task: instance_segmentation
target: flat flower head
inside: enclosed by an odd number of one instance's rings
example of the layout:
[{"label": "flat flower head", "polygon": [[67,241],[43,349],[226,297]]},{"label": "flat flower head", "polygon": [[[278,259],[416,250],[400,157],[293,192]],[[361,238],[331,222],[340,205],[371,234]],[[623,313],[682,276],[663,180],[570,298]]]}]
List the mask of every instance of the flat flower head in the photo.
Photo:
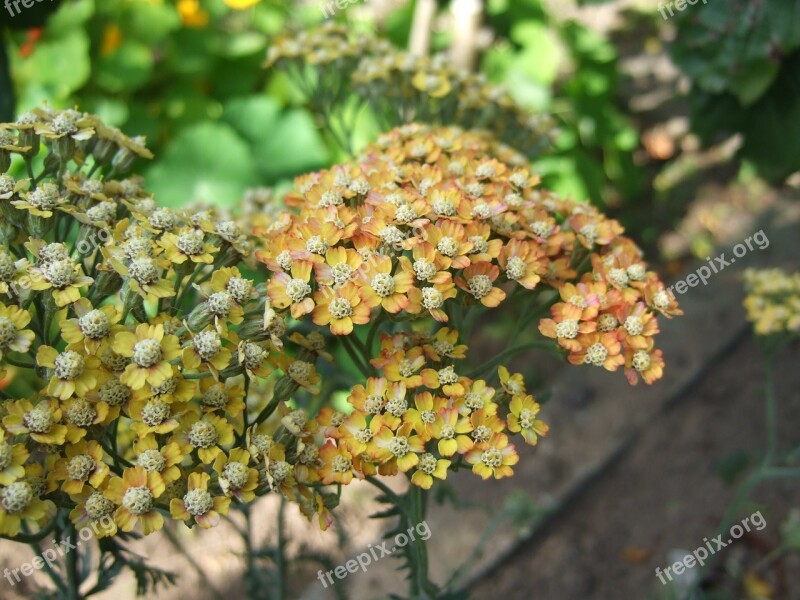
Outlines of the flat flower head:
[{"label": "flat flower head", "polygon": [[177,337],[173,335],[165,335],[163,324],[149,325],[144,323],[137,326],[135,333],[124,331],[116,334],[112,347],[115,352],[131,359],[120,381],[138,391],[146,385],[159,386],[173,376],[173,369],[170,361],[180,356],[180,343]]}]

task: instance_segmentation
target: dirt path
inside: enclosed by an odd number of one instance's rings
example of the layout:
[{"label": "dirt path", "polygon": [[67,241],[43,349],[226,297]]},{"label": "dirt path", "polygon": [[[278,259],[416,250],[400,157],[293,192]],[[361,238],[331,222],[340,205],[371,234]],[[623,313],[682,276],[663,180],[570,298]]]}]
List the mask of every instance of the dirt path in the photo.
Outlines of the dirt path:
[{"label": "dirt path", "polygon": [[[493,572],[472,589],[474,599],[536,600],[635,600],[660,597],[655,568],[668,566],[675,558],[668,555],[672,549],[695,549],[714,532],[734,490],[721,480],[718,464],[744,449],[753,459],[764,445],[763,369],[755,342],[749,338],[712,370],[694,390],[650,424],[637,444],[602,478],[591,487],[541,535],[520,550],[512,560]],[[744,559],[751,566],[778,537],[779,525],[800,499],[800,481],[767,484],[756,492],[742,517],[760,509],[768,524],[760,533],[749,535],[719,553],[723,561]],[[800,442],[800,383],[800,345],[784,352],[775,365],[780,412],[779,432],[783,448]],[[782,571],[770,573],[774,582],[780,581],[774,600],[800,598],[800,556],[781,564]]]}]

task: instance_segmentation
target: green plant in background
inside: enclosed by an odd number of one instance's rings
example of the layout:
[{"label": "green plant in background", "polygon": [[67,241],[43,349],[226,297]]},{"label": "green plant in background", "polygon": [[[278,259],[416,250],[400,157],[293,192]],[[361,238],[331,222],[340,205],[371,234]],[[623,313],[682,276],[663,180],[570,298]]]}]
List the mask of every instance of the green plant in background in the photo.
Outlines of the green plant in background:
[{"label": "green plant in background", "polygon": [[[789,274],[779,269],[753,270],[745,271],[745,283],[747,294],[744,305],[763,355],[764,372],[765,442],[762,454],[753,461],[755,465],[737,487],[715,534],[728,535],[731,527],[745,512],[745,506],[757,488],[769,482],[800,479],[800,446],[780,448],[778,432],[780,418],[778,400],[775,389],[774,359],[780,351],[800,338],[800,273]],[[779,542],[754,565],[748,566],[733,561],[725,566],[726,574],[747,597],[772,597],[772,586],[768,581],[769,572],[788,554],[800,551],[800,515],[795,508],[781,525]],[[720,590],[724,583],[701,575],[691,580],[690,588],[681,597],[693,600],[733,599],[737,597]],[[732,479],[748,468],[749,458],[739,456],[735,464],[728,464],[725,475]],[[707,574],[714,564],[711,560],[700,568],[703,574]],[[673,598],[668,590],[666,598]]]},{"label": "green plant in background", "polygon": [[243,2],[236,0],[167,0],[159,3],[146,0],[68,0],[47,22],[36,45],[28,45],[23,34],[15,34],[7,47],[20,106],[31,106],[46,100],[55,107],[69,107],[77,102],[113,125],[144,136],[163,159],[144,173],[150,190],[174,203],[196,200],[224,205],[238,201],[249,186],[274,183],[328,163],[328,151],[317,132],[312,118],[304,110],[290,107],[287,93],[264,94],[268,81],[261,69],[268,40],[282,29],[288,18],[301,22],[314,12],[302,9],[285,0]]},{"label": "green plant in background", "polygon": [[552,153],[537,163],[546,184],[563,194],[569,194],[579,199],[589,199],[598,206],[614,205],[634,199],[645,190],[645,178],[634,162],[633,153],[638,146],[638,133],[618,106],[615,91],[619,78],[617,49],[609,41],[577,21],[557,19],[541,0],[524,0],[517,2],[490,0],[487,4],[487,20],[499,40],[483,57],[482,68],[490,80],[506,85],[514,98],[528,108],[553,114],[561,130]]},{"label": "green plant in background", "polygon": [[707,144],[718,140],[720,134],[742,133],[743,139],[740,155],[755,166],[760,175],[778,183],[800,168],[800,30],[795,16],[800,12],[800,0],[783,0],[779,2],[751,2],[744,0],[700,4],[676,15],[677,31],[671,51],[673,59],[692,81],[691,95],[692,127]]}]

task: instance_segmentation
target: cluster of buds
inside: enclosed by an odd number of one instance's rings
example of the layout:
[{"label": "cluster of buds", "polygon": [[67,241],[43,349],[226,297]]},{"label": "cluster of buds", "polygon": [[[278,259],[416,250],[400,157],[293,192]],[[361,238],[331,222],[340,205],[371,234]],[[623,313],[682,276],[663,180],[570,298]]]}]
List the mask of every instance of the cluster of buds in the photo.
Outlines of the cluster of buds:
[{"label": "cluster of buds", "polygon": [[762,270],[748,269],[745,273],[747,296],[744,302],[749,321],[753,324],[756,334],[763,336],[782,335],[796,338],[800,333],[800,273],[789,274],[779,269],[770,269]]},{"label": "cluster of buds", "polygon": [[[316,29],[282,35],[270,48],[266,64],[291,74],[312,102],[338,99],[355,94],[367,101],[376,117],[388,119],[387,125],[395,126],[416,121],[446,125],[456,124],[470,130],[489,128],[498,139],[533,158],[550,146],[556,132],[554,120],[546,115],[533,114],[519,105],[503,87],[489,83],[483,75],[454,67],[446,55],[423,57],[398,49],[388,41],[351,31],[342,25],[327,22]],[[322,114],[328,114],[336,106],[320,106]]]},{"label": "cluster of buds", "polygon": [[244,275],[254,244],[241,220],[210,209],[176,210],[161,207],[143,190],[140,178],[115,179],[130,168],[134,159],[150,157],[142,139],[130,139],[93,116],[70,110],[59,112],[36,110],[0,127],[0,363],[4,379],[0,415],[0,535],[15,536],[70,519],[77,528],[91,524],[101,538],[140,527],[145,534],[162,528],[164,516],[209,528],[235,503],[244,503],[271,491],[281,491],[309,516],[319,515],[326,526],[330,501],[307,484],[316,482],[317,455],[313,431],[297,423],[314,422],[285,404],[300,387],[316,393],[314,365],[320,345],[317,338],[289,337],[285,321],[270,308],[263,285]]},{"label": "cluster of buds", "polygon": [[662,376],[662,353],[654,347],[654,336],[658,332],[657,313],[668,317],[682,313],[655,273],[648,270],[639,248],[624,234],[621,226],[588,204],[562,199],[538,187],[537,179],[515,153],[490,141],[485,134],[410,124],[380,137],[356,162],[297,178],[299,192],[287,195],[286,203],[299,209],[255,228],[265,242],[255,255],[274,273],[267,288],[273,306],[299,319],[309,314],[316,325],[329,327],[333,334],[343,336],[379,317],[396,321],[429,317],[443,324],[473,308],[495,308],[512,296],[532,307],[546,290],[559,294],[563,301],[552,306],[550,319],[541,320],[540,333],[557,341],[572,363],[601,366],[613,372],[623,366],[632,385],[642,376],[648,384]]},{"label": "cluster of buds", "polygon": [[377,375],[354,387],[348,399],[353,410],[348,416],[325,407],[318,417],[318,425],[328,441],[319,453],[324,464],[321,472],[323,484],[348,484],[355,477],[360,479],[379,474],[389,476],[406,473],[413,484],[429,490],[435,479],[444,480],[449,470],[466,465],[484,479],[509,477],[519,458],[514,445],[509,442],[509,434],[519,434],[529,445],[536,445],[540,436],[546,435],[549,427],[537,417],[541,407],[528,392],[521,374],[510,375],[503,366],[499,371],[502,389],[496,391],[482,379],[473,379],[457,372],[455,365],[466,357],[467,346],[458,343],[458,331],[443,327],[430,336],[404,332],[382,336],[379,355],[370,361]]}]

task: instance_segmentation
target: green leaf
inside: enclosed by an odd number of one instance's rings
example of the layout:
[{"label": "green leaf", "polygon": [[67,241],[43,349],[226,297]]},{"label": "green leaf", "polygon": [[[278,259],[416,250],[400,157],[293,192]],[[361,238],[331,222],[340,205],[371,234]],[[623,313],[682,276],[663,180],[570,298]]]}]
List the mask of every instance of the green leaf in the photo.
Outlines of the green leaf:
[{"label": "green leaf", "polygon": [[251,96],[229,102],[225,107],[223,119],[235,128],[240,135],[251,142],[259,173],[266,180],[273,181],[319,168],[328,163],[329,158],[327,150],[308,113],[299,109],[282,110],[272,98],[265,96]]},{"label": "green leaf", "polygon": [[152,190],[160,203],[171,206],[179,206],[193,200],[222,205],[231,205],[240,201],[246,189],[257,184],[256,170],[253,157],[247,143],[229,126],[223,123],[206,122],[185,129],[169,144],[160,161],[150,168],[146,175],[148,189]]},{"label": "green leaf", "polygon": [[98,85],[110,92],[119,92],[129,90],[135,90],[147,82],[153,69],[154,60],[152,50],[148,45],[134,41],[125,40],[113,53],[106,56],[101,56],[96,62],[96,80]]},{"label": "green leaf", "polygon": [[88,81],[90,75],[89,40],[88,35],[82,29],[76,29],[63,36],[51,37],[48,32],[36,46],[34,52],[23,61],[17,53],[12,58],[12,63],[18,88],[22,91],[20,105],[31,106],[40,104],[43,98],[50,98],[61,101],[80,88]]},{"label": "green leaf", "polygon": [[118,21],[124,37],[130,37],[147,44],[154,44],[165,39],[173,32],[181,27],[181,19],[175,7],[169,3],[158,3],[147,0],[132,0],[125,4],[125,18]]}]

